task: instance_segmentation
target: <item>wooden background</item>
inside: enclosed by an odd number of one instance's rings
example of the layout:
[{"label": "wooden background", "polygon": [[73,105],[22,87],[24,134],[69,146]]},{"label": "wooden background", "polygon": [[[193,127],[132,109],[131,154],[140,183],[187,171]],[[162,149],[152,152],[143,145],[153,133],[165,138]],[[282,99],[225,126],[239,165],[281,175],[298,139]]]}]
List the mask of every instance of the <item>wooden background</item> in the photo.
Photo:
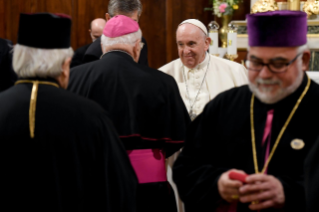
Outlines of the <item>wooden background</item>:
[{"label": "wooden background", "polygon": [[[140,26],[149,48],[148,53],[150,67],[157,68],[163,65],[177,58],[178,58],[177,49],[175,39],[175,32],[179,23],[186,19],[193,18],[201,20],[206,25],[215,18],[210,11],[204,11],[204,7],[209,7],[209,0],[141,0],[143,7],[143,12],[140,21]],[[0,37],[11,40],[15,44],[17,41],[17,35],[20,13],[50,12],[55,13],[64,13],[72,16],[72,36],[71,40],[73,49],[74,49],[92,42],[88,30],[91,21],[96,18],[104,18],[107,11],[108,0],[0,0]],[[239,8],[233,16],[233,20],[245,20],[245,14],[250,13],[250,0],[245,0],[239,6]],[[244,58],[245,51],[240,51],[238,61]],[[41,31],[41,26],[39,26],[39,31],[38,36],[45,36]],[[277,0],[278,2],[287,0]]]}]

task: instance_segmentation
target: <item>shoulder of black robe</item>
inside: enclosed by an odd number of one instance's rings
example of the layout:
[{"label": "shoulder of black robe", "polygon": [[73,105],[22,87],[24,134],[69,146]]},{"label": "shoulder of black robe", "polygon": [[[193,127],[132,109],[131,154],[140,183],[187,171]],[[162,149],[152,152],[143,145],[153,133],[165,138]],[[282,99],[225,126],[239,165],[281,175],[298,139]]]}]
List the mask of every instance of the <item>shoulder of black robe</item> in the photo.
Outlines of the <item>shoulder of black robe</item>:
[{"label": "shoulder of black robe", "polygon": [[34,211],[75,211],[79,212],[90,211],[109,211],[118,212],[135,211],[135,203],[137,183],[137,179],[124,148],[119,140],[111,122],[102,108],[94,102],[73,94],[68,91],[48,85],[39,85],[38,96],[36,106],[35,129],[35,137],[31,140],[29,129],[29,107],[32,84],[18,84],[0,94],[0,101],[6,104],[0,104],[0,132],[2,163],[2,176],[6,180],[2,180],[1,191],[3,198],[2,208],[9,208],[13,211],[19,211],[27,209]]},{"label": "shoulder of black robe", "polygon": [[5,90],[13,85],[17,78],[17,77],[13,70],[12,65],[12,45],[11,41],[10,41],[3,39],[0,38],[0,92],[4,90]]},{"label": "shoulder of black robe", "polygon": [[[99,103],[104,109],[108,111],[116,129],[125,145],[126,149],[138,149],[161,148],[167,146],[173,146],[174,152],[183,145],[185,136],[186,128],[190,121],[184,104],[181,98],[175,81],[172,77],[153,69],[135,63],[129,55],[122,52],[111,52],[103,56],[101,60],[87,64],[71,69],[70,81],[68,89],[73,92],[91,99]],[[167,156],[173,153],[167,148]]]},{"label": "shoulder of black robe", "polygon": [[[250,106],[251,92],[247,85],[238,88],[234,88],[222,93],[209,103],[206,106],[203,112],[191,125],[188,131],[184,148],[174,165],[173,170],[173,178],[178,187],[179,193],[186,206],[186,210],[190,211],[207,210],[207,208],[216,208],[222,199],[219,194],[217,184],[220,175],[226,171],[233,168],[243,170],[249,174],[253,174],[254,170],[253,157],[252,153],[250,127]],[[281,182],[284,188],[286,202],[285,207],[287,211],[292,211],[296,209],[299,211],[303,211],[305,207],[305,201],[303,181],[303,163],[306,156],[319,132],[312,123],[308,121],[309,116],[318,121],[319,116],[319,112],[317,108],[319,107],[319,87],[316,83],[312,82],[309,90],[299,107],[285,132],[268,169],[268,173],[278,178]],[[306,84],[308,80],[304,79],[302,85],[295,93],[287,97],[284,104],[280,104],[275,109],[272,141],[273,143],[289,114]],[[255,98],[255,123],[256,141],[260,141],[262,136],[268,107]],[[303,139],[306,145],[302,150],[297,151],[291,148],[290,143],[295,138]],[[239,211],[249,211],[247,205],[239,204]],[[257,148],[257,155],[261,155],[260,143],[256,142]]]},{"label": "shoulder of black robe", "polygon": [[88,63],[94,61],[99,60],[102,54],[101,43],[101,37],[100,37],[95,40],[95,41],[90,44],[85,53],[83,57],[83,64],[86,63]]},{"label": "shoulder of black robe", "polygon": [[305,162],[305,184],[306,196],[307,208],[307,212],[315,212],[319,211],[319,206],[318,202],[319,194],[319,137],[318,137],[313,148],[309,154]]},{"label": "shoulder of black robe", "polygon": [[[86,51],[83,59],[83,63],[86,63],[94,61],[99,60],[102,54],[101,43],[101,37],[99,37],[90,45]],[[143,36],[142,38],[142,42],[144,43],[143,49],[142,49],[138,63],[142,65],[148,66],[148,49],[146,41]]]},{"label": "shoulder of black robe", "polygon": [[78,48],[74,53],[74,55],[72,59],[70,67],[71,67],[71,68],[82,64],[83,62],[84,55],[86,51],[91,44],[91,43],[84,46]]}]

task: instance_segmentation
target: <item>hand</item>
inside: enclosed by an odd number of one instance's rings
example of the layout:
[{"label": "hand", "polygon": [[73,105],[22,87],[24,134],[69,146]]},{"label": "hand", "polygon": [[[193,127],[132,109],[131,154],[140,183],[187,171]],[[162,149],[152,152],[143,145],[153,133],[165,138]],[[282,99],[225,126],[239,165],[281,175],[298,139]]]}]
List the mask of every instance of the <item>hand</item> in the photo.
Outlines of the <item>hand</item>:
[{"label": "hand", "polygon": [[228,202],[234,202],[238,201],[239,197],[239,189],[242,185],[243,187],[243,183],[237,180],[231,180],[229,177],[229,172],[234,171],[245,174],[246,173],[240,170],[233,169],[223,173],[220,177],[218,181],[218,191],[222,198]]},{"label": "hand", "polygon": [[274,208],[282,208],[285,203],[285,197],[283,187],[280,181],[276,178],[274,176],[262,174],[254,174],[247,177],[246,180],[247,184],[243,186],[239,189],[240,197],[240,202],[244,203],[255,202],[255,204],[252,203],[249,207],[252,210],[259,210],[273,207]]}]

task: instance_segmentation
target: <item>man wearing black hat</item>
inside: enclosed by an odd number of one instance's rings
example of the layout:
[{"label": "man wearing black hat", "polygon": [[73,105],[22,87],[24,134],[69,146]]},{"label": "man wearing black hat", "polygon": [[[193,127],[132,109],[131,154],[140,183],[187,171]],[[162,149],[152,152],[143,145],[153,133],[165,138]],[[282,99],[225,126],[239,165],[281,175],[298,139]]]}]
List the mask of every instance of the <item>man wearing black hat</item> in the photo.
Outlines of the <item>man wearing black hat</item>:
[{"label": "man wearing black hat", "polygon": [[[141,0],[110,0],[108,7],[108,13],[104,14],[107,21],[111,18],[117,15],[124,15],[129,17],[135,21],[138,22],[142,12],[142,5],[140,1]],[[94,61],[99,60],[102,54],[101,43],[101,37],[98,38],[89,46],[83,58],[83,63],[86,63]],[[142,37],[143,48],[142,48],[138,62],[138,64],[144,65],[148,66],[148,50],[146,41],[144,37]]]},{"label": "man wearing black hat", "polygon": [[204,111],[191,125],[184,149],[174,165],[173,176],[188,212],[197,211],[235,211],[239,212],[258,211],[306,211],[306,205],[303,163],[319,134],[317,126],[311,120],[319,120],[319,85],[309,79],[306,73],[310,57],[310,53],[306,46],[307,40],[307,14],[299,11],[277,11],[247,15],[247,22],[250,47],[246,63],[248,71],[249,85],[229,90],[219,95],[205,107]]},{"label": "man wearing black hat", "polygon": [[[68,84],[69,74],[69,67],[73,52],[70,46],[71,19],[65,15],[59,14],[40,13],[38,14],[20,14],[20,20],[18,42],[14,49],[13,62],[13,67],[19,78],[15,86],[5,91],[0,94],[0,128],[1,154],[3,158],[1,166],[2,174],[1,188],[2,198],[2,207],[6,211],[79,211],[109,211],[118,212],[135,211],[135,196],[137,184],[136,176],[124,149],[106,113],[100,106],[93,102],[73,94],[65,90]],[[42,25],[41,32],[46,36],[38,37],[35,26]]]}]

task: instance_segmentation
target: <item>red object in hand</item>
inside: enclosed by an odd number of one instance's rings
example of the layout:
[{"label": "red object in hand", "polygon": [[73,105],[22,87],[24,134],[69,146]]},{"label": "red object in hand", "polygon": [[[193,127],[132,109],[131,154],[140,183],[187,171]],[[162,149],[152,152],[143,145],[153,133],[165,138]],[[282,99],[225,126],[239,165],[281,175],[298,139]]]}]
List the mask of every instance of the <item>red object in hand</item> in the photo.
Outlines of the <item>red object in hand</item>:
[{"label": "red object in hand", "polygon": [[246,182],[245,180],[247,176],[248,178],[248,175],[246,174],[238,173],[240,172],[231,171],[229,174],[229,178],[233,180],[237,180],[242,182],[244,183]]}]

